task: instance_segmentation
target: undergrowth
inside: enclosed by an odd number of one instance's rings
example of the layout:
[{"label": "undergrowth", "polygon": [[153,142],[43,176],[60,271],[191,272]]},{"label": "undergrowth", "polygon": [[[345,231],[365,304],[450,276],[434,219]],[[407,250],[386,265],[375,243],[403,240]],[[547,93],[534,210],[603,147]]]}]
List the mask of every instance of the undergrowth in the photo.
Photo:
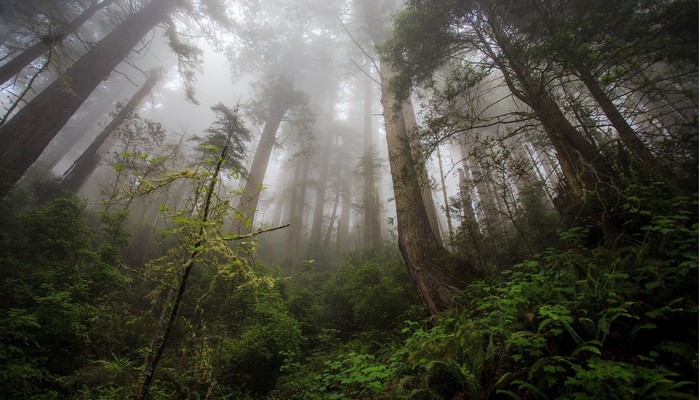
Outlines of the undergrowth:
[{"label": "undergrowth", "polygon": [[631,200],[625,208],[637,225],[616,246],[588,248],[583,245],[588,234],[586,227],[569,230],[561,238],[571,244],[567,249],[550,249],[513,266],[496,277],[472,283],[459,295],[457,307],[422,322],[408,321],[396,332],[395,339],[371,346],[351,341],[331,349],[290,360],[283,368],[284,373],[270,399],[481,399],[494,398],[532,399],[572,398],[641,399],[697,398],[698,351],[697,284],[698,268],[696,203],[686,198],[668,200],[663,209],[649,210]]}]

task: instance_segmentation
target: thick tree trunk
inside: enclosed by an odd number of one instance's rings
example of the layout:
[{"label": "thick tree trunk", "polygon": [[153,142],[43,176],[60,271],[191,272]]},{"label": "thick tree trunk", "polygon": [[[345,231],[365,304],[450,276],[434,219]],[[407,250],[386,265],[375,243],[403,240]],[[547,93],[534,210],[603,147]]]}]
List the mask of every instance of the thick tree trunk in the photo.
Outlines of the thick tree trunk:
[{"label": "thick tree trunk", "polygon": [[266,121],[251,165],[244,189],[244,192],[240,200],[241,209],[240,211],[246,220],[238,229],[238,234],[247,234],[252,232],[254,224],[262,186],[276,138],[276,134],[282,119],[288,110],[288,106],[282,97],[282,93],[276,92],[271,100]]},{"label": "thick tree trunk", "polygon": [[404,118],[405,112],[397,114],[393,112],[396,101],[389,84],[394,73],[388,63],[381,63],[382,102],[386,128],[386,134],[397,215],[399,247],[415,287],[422,301],[430,313],[434,315],[450,306],[455,282],[445,269],[446,261],[449,254],[431,228],[431,224],[423,197],[423,188],[417,183],[420,179],[421,169],[415,159]]},{"label": "thick tree trunk", "polygon": [[432,193],[431,183],[427,171],[427,166],[422,152],[419,147],[416,132],[417,124],[412,102],[409,98],[402,103],[402,118],[406,133],[406,137],[410,142],[413,159],[419,169],[416,178],[421,187],[423,200],[432,231],[438,240],[442,242],[442,237],[439,226],[438,217],[435,204]]},{"label": "thick tree trunk", "polygon": [[44,149],[71,117],[89,95],[110,72],[124,59],[143,36],[151,30],[177,6],[177,0],[152,0],[138,12],[132,15],[103,39],[96,44],[82,57],[66,71],[65,78],[54,82],[24,107],[10,120],[0,128],[0,142],[4,144],[0,156],[13,175],[15,183],[31,164],[37,159]]},{"label": "thick tree trunk", "polygon": [[157,70],[152,71],[145,83],[122,108],[114,118],[100,134],[99,134],[91,144],[66,172],[60,186],[61,188],[72,192],[77,193],[104,157],[111,147],[108,143],[113,142],[115,132],[133,112],[147,94],[149,94],[162,77],[164,72],[162,68]]},{"label": "thick tree trunk", "polygon": [[19,54],[8,62],[0,67],[0,86],[8,81],[23,70],[26,66],[46,52],[52,46],[60,43],[68,36],[73,33],[92,17],[98,11],[110,5],[115,0],[104,0],[101,2],[92,4],[73,20],[66,24],[63,28],[53,32],[51,37],[42,38],[30,47],[24,50]]}]

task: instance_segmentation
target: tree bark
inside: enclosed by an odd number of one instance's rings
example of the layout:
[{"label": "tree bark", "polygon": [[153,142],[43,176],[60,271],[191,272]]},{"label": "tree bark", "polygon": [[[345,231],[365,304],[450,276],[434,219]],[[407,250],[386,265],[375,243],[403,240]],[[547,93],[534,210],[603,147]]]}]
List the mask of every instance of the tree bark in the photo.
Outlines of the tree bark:
[{"label": "tree bark", "polygon": [[370,79],[364,78],[364,106],[363,110],[364,126],[364,143],[363,172],[364,184],[363,193],[364,197],[363,204],[364,209],[363,224],[363,248],[369,248],[381,246],[381,230],[379,218],[379,203],[377,200],[378,195],[375,183],[373,130],[372,125],[372,85]]},{"label": "tree bark", "polygon": [[288,271],[293,275],[296,273],[296,268],[299,263],[299,250],[303,229],[303,217],[306,201],[307,179],[310,161],[308,156],[303,156],[303,159],[298,161],[293,188],[293,194],[290,203],[290,216],[289,220],[290,226],[288,240],[287,254],[285,264]]},{"label": "tree bark", "polygon": [[316,188],[316,196],[314,208],[314,213],[310,238],[311,246],[317,246],[321,245],[322,227],[326,198],[328,179],[330,156],[329,157],[332,138],[330,133],[328,130],[325,134],[326,139],[321,152],[321,156],[319,176]]},{"label": "tree bark", "polygon": [[578,75],[617,132],[622,140],[635,157],[647,167],[652,175],[669,183],[674,183],[673,173],[656,158],[637,135],[635,131],[629,124],[589,70],[581,61],[575,60],[574,66]]},{"label": "tree bark", "polygon": [[147,94],[149,94],[162,77],[164,73],[162,68],[151,72],[147,80],[143,85],[122,108],[116,116],[72,165],[66,172],[60,185],[62,189],[77,193],[104,157],[109,150],[110,145],[104,145],[113,141],[114,133],[133,112]]},{"label": "tree bark", "polygon": [[73,20],[68,23],[61,29],[53,33],[51,37],[42,38],[33,45],[23,51],[0,68],[0,85],[4,84],[22,71],[26,66],[46,52],[54,45],[62,42],[68,36],[73,33],[92,17],[98,11],[110,5],[115,0],[104,0],[101,2],[92,4]]},{"label": "tree bark", "polygon": [[394,113],[396,100],[389,83],[393,75],[392,67],[384,61],[381,65],[382,102],[386,128],[386,134],[397,214],[398,236],[399,247],[415,287],[422,301],[430,313],[434,315],[450,306],[453,292],[456,282],[445,269],[446,261],[449,254],[431,228],[431,224],[423,197],[423,188],[417,183],[422,172],[414,155],[407,129],[404,112]]},{"label": "tree bark", "polygon": [[240,202],[242,208],[241,212],[246,220],[238,229],[238,234],[248,234],[252,232],[254,224],[262,186],[276,138],[276,134],[281,122],[289,107],[283,99],[284,94],[277,91],[271,100],[266,121],[252,162]]},{"label": "tree bark", "polygon": [[13,175],[13,183],[17,181],[27,169],[39,156],[45,148],[90,94],[109,73],[124,59],[143,36],[151,30],[177,6],[177,0],[153,0],[130,17],[94,46],[65,72],[65,78],[54,82],[24,107],[10,120],[0,128],[0,142],[4,143],[0,157]]},{"label": "tree bark", "polygon": [[412,102],[410,98],[401,103],[402,116],[401,117],[404,122],[404,128],[406,132],[406,138],[410,141],[410,145],[415,165],[419,169],[416,177],[422,191],[422,197],[431,228],[436,238],[440,241],[442,240],[435,203],[433,198],[431,185],[427,170],[426,160],[422,153],[417,142],[416,132],[417,124]]}]

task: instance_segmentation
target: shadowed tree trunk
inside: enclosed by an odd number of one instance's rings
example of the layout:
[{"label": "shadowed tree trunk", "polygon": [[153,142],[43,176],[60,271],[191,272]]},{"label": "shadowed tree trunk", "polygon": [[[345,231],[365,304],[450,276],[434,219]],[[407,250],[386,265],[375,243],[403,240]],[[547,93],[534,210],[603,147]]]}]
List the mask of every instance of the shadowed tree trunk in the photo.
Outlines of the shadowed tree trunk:
[{"label": "shadowed tree trunk", "polygon": [[16,182],[37,158],[89,95],[110,72],[124,59],[143,36],[151,30],[177,6],[177,0],[153,0],[140,10],[131,16],[104,38],[97,43],[82,57],[65,72],[64,78],[54,82],[25,106],[10,120],[0,128],[0,141],[4,144],[0,156],[13,175],[12,182]]},{"label": "shadowed tree trunk", "polygon": [[43,37],[30,47],[24,50],[19,54],[8,62],[0,67],[0,86],[8,81],[23,70],[26,66],[46,52],[50,47],[60,43],[69,35],[73,33],[92,17],[98,11],[112,4],[115,0],[104,0],[99,3],[95,1],[77,17],[55,32],[49,37]]},{"label": "shadowed tree trunk", "polygon": [[133,112],[147,94],[151,92],[152,90],[162,77],[164,73],[162,68],[151,72],[148,78],[144,84],[122,108],[114,118],[107,126],[95,139],[91,144],[72,165],[66,172],[60,186],[62,188],[76,194],[101,161],[111,146],[105,144],[113,141],[113,136],[116,131]]}]

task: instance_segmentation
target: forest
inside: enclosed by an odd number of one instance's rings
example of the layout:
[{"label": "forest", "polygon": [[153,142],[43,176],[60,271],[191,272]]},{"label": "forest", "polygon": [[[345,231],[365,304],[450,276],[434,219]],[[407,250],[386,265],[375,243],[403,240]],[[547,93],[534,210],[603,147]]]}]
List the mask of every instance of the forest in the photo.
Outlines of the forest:
[{"label": "forest", "polygon": [[427,399],[698,399],[698,377],[698,1],[685,0],[1,0],[0,11],[0,399]]}]

